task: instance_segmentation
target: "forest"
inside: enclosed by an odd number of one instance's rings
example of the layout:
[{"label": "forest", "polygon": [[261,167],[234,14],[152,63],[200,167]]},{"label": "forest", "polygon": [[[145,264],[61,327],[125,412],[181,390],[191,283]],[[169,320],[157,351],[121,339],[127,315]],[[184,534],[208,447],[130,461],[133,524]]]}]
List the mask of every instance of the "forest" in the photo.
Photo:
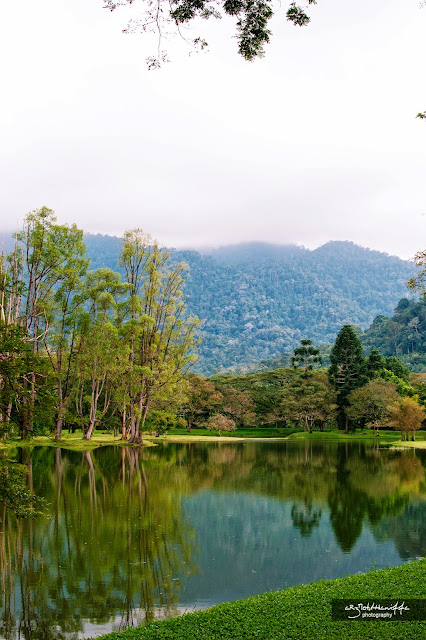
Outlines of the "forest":
[{"label": "forest", "polygon": [[[288,364],[293,350],[302,338],[308,338],[323,346],[331,344],[340,328],[348,322],[366,330],[378,315],[390,316],[399,299],[410,295],[405,283],[417,273],[414,264],[379,252],[362,248],[350,242],[331,242],[313,251],[294,245],[276,245],[253,243],[218,248],[207,253],[190,250],[169,249],[171,264],[185,262],[188,266],[182,286],[187,312],[200,318],[199,336],[203,339],[197,350],[198,357],[193,370],[205,375],[230,372],[243,373],[258,370],[260,362],[272,359],[281,354],[287,354],[280,366]],[[120,262],[121,240],[117,237],[103,235],[83,234],[91,269],[108,268],[125,276],[124,269]],[[7,242],[10,251],[14,244],[10,237]]]},{"label": "forest", "polygon": [[[291,353],[303,337],[324,345],[331,343],[342,325],[349,323],[367,329],[377,315],[390,315],[399,299],[410,295],[405,283],[417,273],[414,264],[386,254],[362,248],[350,242],[330,242],[313,251],[294,245],[276,245],[253,243],[224,247],[204,253],[192,250],[170,250],[171,261],[187,263],[188,271],[182,288],[188,310],[203,322],[199,332],[202,339],[195,368],[197,372],[207,375],[230,371],[244,373],[256,368],[259,362],[284,352]],[[120,239],[108,236],[85,234],[84,238],[92,268],[108,267],[119,271]]]}]

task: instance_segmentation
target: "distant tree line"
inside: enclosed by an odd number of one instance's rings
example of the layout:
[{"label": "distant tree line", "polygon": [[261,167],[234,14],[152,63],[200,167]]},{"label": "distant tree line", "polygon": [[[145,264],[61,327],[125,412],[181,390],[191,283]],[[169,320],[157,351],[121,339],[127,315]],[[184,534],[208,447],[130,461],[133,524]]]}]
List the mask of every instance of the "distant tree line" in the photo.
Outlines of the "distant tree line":
[{"label": "distant tree line", "polygon": [[327,369],[320,367],[319,349],[314,348],[310,340],[302,340],[300,347],[294,350],[293,366],[241,376],[221,375],[207,379],[193,375],[189,381],[192,398],[189,425],[201,426],[225,405],[223,394],[245,394],[236,397],[242,407],[242,397],[247,410],[240,415],[239,426],[284,427],[303,430],[312,433],[313,429],[323,430],[336,426],[348,433],[358,428],[373,429],[377,436],[381,427],[394,428],[401,431],[402,439],[413,438],[415,431],[420,428],[425,416],[426,384],[420,376],[412,375],[400,359],[394,356],[383,357],[377,350],[371,351],[368,357],[364,357],[360,340],[352,325],[344,325],[339,333],[330,353],[331,366]]}]

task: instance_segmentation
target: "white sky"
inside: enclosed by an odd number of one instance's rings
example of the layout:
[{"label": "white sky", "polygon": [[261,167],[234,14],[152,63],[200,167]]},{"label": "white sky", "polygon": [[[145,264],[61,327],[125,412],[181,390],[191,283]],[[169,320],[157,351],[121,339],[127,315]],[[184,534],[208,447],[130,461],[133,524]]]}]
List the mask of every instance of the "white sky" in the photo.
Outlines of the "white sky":
[{"label": "white sky", "polygon": [[302,29],[285,22],[286,1],[277,10],[271,25],[273,36],[264,59],[248,64],[237,55],[233,19],[202,22],[188,32],[191,36],[205,35],[210,45],[210,53],[188,55],[189,49],[176,38],[166,45],[173,60],[159,71],[148,71],[144,59],[156,50],[156,42],[148,35],[125,35],[120,32],[137,9],[107,12],[101,0],[24,0],[3,2],[0,11],[1,98],[0,105],[0,228],[19,228],[27,211],[45,205],[55,210],[60,222],[75,222],[87,231],[120,235],[127,228],[141,227],[168,246],[206,246],[256,240],[317,246],[329,240],[349,240],[407,258],[426,246],[426,122],[414,117],[426,108],[426,9],[419,8],[419,0],[324,0],[310,8],[311,24]]}]

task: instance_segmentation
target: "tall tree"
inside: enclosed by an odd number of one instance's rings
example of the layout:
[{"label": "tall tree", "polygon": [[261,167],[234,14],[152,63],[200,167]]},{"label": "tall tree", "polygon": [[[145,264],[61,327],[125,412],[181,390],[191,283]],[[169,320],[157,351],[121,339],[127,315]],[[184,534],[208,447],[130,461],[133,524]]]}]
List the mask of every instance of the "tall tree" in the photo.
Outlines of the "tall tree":
[{"label": "tall tree", "polygon": [[[22,397],[22,384],[29,362],[23,367],[23,360],[28,360],[29,352],[25,338],[25,330],[20,325],[19,320],[24,289],[24,284],[21,278],[22,264],[22,253],[15,242],[14,252],[6,256],[3,252],[0,256],[0,396],[1,400],[0,409],[0,419],[2,434],[5,438],[8,432],[13,404],[17,402],[21,405]],[[20,392],[17,391],[20,384]]]},{"label": "tall tree", "polygon": [[294,350],[294,354],[292,358],[292,364],[294,368],[300,365],[303,366],[305,373],[313,369],[314,365],[323,363],[319,354],[319,349],[313,347],[311,340],[307,339],[302,339],[300,347],[299,347]]},{"label": "tall tree", "polygon": [[142,443],[141,434],[151,402],[156,392],[163,391],[183,377],[195,359],[192,353],[195,332],[199,324],[198,318],[187,316],[181,289],[186,265],[182,263],[175,265],[170,265],[170,254],[160,249],[157,243],[153,241],[139,229],[126,234],[123,243],[121,262],[125,269],[127,282],[131,285],[126,308],[127,323],[124,327],[127,332],[130,347],[129,366],[130,371],[128,392],[130,413],[130,442]]},{"label": "tall tree", "polygon": [[[123,296],[128,288],[121,280],[120,274],[108,269],[98,269],[87,274],[84,287],[84,297],[88,308],[81,337],[82,348],[78,354],[77,365],[79,374],[77,386],[76,401],[77,413],[83,424],[84,438],[90,439],[97,423],[101,420],[108,411],[113,395],[115,381],[125,374],[126,368],[125,358],[127,354],[124,342],[120,337],[118,329],[115,323],[119,299]],[[101,409],[99,402],[103,400]]]},{"label": "tall tree", "polygon": [[[122,319],[121,329],[129,348],[129,364],[125,378],[125,391],[122,395],[122,405],[121,409],[122,423],[122,438],[127,440],[128,430],[134,433],[136,429],[138,400],[137,395],[137,375],[136,350],[140,329],[138,320],[142,313],[141,297],[143,292],[143,286],[150,263],[152,251],[159,249],[149,234],[144,233],[141,229],[133,229],[125,232],[123,237],[120,258],[120,266],[124,268],[125,280],[129,285],[128,296],[122,307],[121,313]],[[127,420],[129,420],[129,428],[127,428]]]},{"label": "tall tree", "polygon": [[344,325],[338,334],[330,354],[330,360],[331,364],[328,371],[329,379],[333,385],[337,393],[338,416],[337,417],[338,425],[340,429],[345,429],[345,433],[349,433],[349,419],[346,410],[349,405],[348,396],[355,389],[362,386],[367,380],[365,360],[363,356],[361,343],[352,326],[350,325]]},{"label": "tall tree", "polygon": [[[45,207],[29,213],[25,218],[23,230],[15,235],[22,248],[23,254],[22,270],[20,276],[25,284],[25,302],[23,312],[23,323],[28,341],[32,345],[33,353],[38,354],[46,345],[47,336],[55,315],[55,306],[59,303],[68,308],[74,292],[72,286],[77,283],[77,273],[84,269],[84,263],[81,259],[85,252],[82,232],[74,225],[58,225],[53,211]],[[31,394],[26,406],[24,427],[26,432],[33,433],[34,409],[36,398],[36,374],[33,370],[29,375]],[[65,332],[67,312],[62,305],[62,318],[60,324]],[[59,331],[57,343],[61,351],[65,344],[65,338]],[[57,369],[57,380],[60,381],[63,372]]]},{"label": "tall tree", "polygon": [[83,289],[83,280],[86,274],[89,262],[85,257],[85,247],[82,241],[82,232],[77,230],[74,236],[69,240],[74,246],[74,255],[70,255],[61,277],[61,281],[56,288],[51,302],[46,312],[49,325],[49,330],[44,337],[44,346],[52,368],[52,377],[55,381],[57,397],[55,436],[57,440],[61,439],[64,417],[74,389],[76,374],[75,361],[82,347],[82,339],[81,332],[83,308],[85,300]]}]

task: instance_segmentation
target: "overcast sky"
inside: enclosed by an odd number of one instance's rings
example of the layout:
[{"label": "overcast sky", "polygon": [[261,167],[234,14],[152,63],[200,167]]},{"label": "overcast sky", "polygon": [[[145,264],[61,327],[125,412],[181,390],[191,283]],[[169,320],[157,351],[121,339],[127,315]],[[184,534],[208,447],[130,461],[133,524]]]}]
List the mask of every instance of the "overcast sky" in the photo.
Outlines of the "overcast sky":
[{"label": "overcast sky", "polygon": [[168,246],[206,246],[256,240],[317,246],[329,240],[348,240],[406,258],[426,247],[426,122],[414,117],[426,108],[426,13],[417,0],[322,0],[310,10],[312,24],[302,29],[285,22],[285,0],[272,21],[273,36],[264,58],[248,64],[238,56],[232,19],[199,23],[188,32],[190,36],[205,35],[210,45],[209,53],[193,54],[179,38],[166,43],[172,61],[160,70],[148,71],[144,58],[155,51],[157,42],[148,35],[126,35],[121,32],[138,7],[109,13],[101,0],[11,0],[2,3],[0,27],[1,84],[0,208],[1,228],[18,229],[27,211],[45,205],[55,210],[60,222],[75,222],[86,231],[114,234],[139,226]]}]

